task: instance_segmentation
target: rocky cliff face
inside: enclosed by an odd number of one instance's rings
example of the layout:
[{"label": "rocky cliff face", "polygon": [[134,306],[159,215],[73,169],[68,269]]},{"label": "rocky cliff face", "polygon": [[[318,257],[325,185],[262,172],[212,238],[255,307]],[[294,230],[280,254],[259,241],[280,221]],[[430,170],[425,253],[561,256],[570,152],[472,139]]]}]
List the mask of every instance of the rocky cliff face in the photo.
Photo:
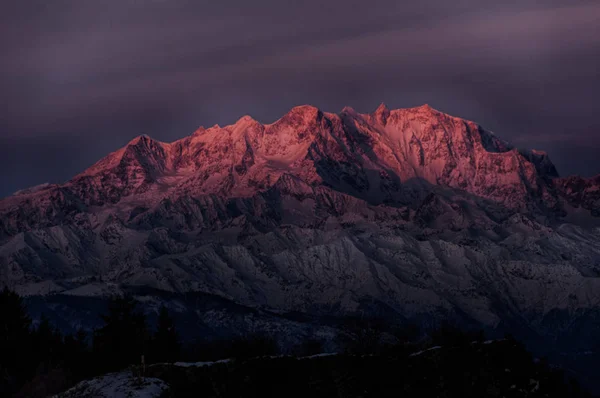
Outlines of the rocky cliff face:
[{"label": "rocky cliff face", "polygon": [[[360,114],[348,107],[338,114],[326,113],[310,106],[295,107],[275,123],[263,125],[246,115],[230,126],[201,128],[190,136],[168,144],[141,135],[64,184],[42,186],[23,191],[0,201],[0,284],[11,286],[26,294],[106,295],[128,286],[145,286],[172,292],[192,291],[213,294],[250,307],[323,314],[358,311],[369,301],[409,318],[452,314],[493,327],[515,320],[554,339],[568,332],[568,322],[596,322],[597,304],[600,300],[600,232],[598,219],[600,179],[561,178],[546,153],[516,149],[475,123],[444,114],[427,106],[389,111],[383,104],[372,114]],[[573,211],[590,222],[583,226],[568,218]]]},{"label": "rocky cliff face", "polygon": [[590,178],[585,178],[578,176],[572,176],[565,178],[556,178],[553,182],[558,192],[560,192],[567,202],[576,208],[580,207],[591,212],[592,215],[596,217],[600,217],[600,175]]}]

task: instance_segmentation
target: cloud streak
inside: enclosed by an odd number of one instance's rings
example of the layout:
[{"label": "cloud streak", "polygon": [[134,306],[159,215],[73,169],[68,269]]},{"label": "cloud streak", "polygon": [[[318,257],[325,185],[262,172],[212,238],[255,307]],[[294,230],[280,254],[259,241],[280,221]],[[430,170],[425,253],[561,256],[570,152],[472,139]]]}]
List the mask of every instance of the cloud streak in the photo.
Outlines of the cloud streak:
[{"label": "cloud streak", "polygon": [[[0,145],[22,155],[0,157],[0,168],[12,171],[9,177],[3,176],[1,195],[41,182],[40,168],[44,168],[43,179],[62,181],[142,131],[166,141],[184,136],[200,125],[227,124],[248,113],[268,123],[296,104],[310,103],[332,112],[348,105],[368,112],[384,101],[394,108],[429,103],[442,111],[475,120],[518,145],[546,149],[564,173],[600,173],[600,165],[591,154],[600,146],[597,93],[600,89],[600,37],[597,33],[600,5],[593,1],[547,2],[526,1],[514,2],[428,0],[408,5],[395,1],[313,1],[304,2],[254,1],[199,2],[151,0],[57,1],[23,0],[0,7],[0,49],[4,58],[0,68],[0,99],[5,111],[0,116]],[[27,148],[39,141],[48,142],[49,156],[28,154]],[[53,158],[66,159],[60,167],[43,163]],[[69,163],[68,155],[74,150],[82,155]]]}]

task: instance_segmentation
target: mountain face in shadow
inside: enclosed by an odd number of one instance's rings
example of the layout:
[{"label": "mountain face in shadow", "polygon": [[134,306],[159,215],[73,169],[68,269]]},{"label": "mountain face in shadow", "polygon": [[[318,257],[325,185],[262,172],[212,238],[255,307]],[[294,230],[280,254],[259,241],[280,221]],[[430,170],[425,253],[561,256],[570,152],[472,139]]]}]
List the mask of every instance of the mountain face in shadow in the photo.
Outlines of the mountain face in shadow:
[{"label": "mountain face in shadow", "polygon": [[[241,306],[278,314],[291,313],[317,316],[364,313],[372,304],[402,318],[415,320],[455,318],[493,330],[518,329],[531,338],[574,351],[594,345],[592,330],[600,326],[600,178],[561,177],[545,152],[516,148],[473,122],[439,112],[426,105],[417,108],[390,110],[382,104],[374,113],[361,114],[348,107],[337,114],[323,112],[312,106],[297,106],[272,124],[262,124],[246,115],[228,127],[201,128],[188,137],[168,144],[141,135],[62,185],[49,184],[20,191],[0,201],[0,285],[6,285],[29,297],[104,298],[130,289],[146,288],[173,294],[194,293],[211,295]],[[213,314],[203,315],[205,324],[222,324],[226,321]],[[573,331],[572,324],[586,325]]]}]

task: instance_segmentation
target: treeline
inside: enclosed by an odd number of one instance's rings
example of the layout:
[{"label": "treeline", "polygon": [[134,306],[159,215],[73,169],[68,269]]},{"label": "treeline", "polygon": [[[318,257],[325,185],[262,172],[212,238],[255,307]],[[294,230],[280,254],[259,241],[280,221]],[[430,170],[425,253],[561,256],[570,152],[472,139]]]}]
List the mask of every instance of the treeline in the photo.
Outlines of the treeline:
[{"label": "treeline", "polygon": [[535,362],[524,348],[513,340],[502,340],[489,344],[472,342],[453,347],[445,347],[420,351],[407,355],[388,353],[377,355],[350,355],[346,354],[299,359],[287,356],[275,357],[261,357],[200,367],[181,367],[169,365],[158,365],[148,368],[148,376],[164,380],[170,387],[160,398],[207,397],[239,398],[268,397],[303,398],[308,397],[368,398],[427,397],[463,398],[467,397],[492,398],[590,398],[575,384],[566,383],[562,374],[541,362]]},{"label": "treeline", "polygon": [[[64,335],[44,317],[34,326],[21,297],[5,288],[0,293],[0,397],[45,397],[65,390],[82,380],[140,364],[144,355],[144,364],[167,363],[177,361],[207,361],[235,357],[241,365],[246,359],[283,354],[273,337],[262,335],[254,335],[219,341],[206,341],[200,340],[182,345],[172,317],[165,307],[160,308],[156,323],[151,327],[145,315],[137,308],[136,301],[130,297],[113,297],[108,304],[106,314],[102,316],[103,326],[88,334],[81,330],[72,335]],[[353,358],[374,355],[379,358],[409,358],[411,353],[433,346],[454,347],[464,353],[472,352],[473,342],[484,342],[485,336],[481,330],[465,331],[446,323],[425,335],[413,325],[397,325],[377,318],[347,317],[339,320],[335,326],[339,333],[335,342],[338,352],[348,354]],[[295,347],[288,347],[285,353],[301,357],[325,352],[321,340],[307,339]],[[523,367],[523,374],[531,374],[532,357],[517,360]],[[551,379],[556,379],[557,386],[562,385],[564,377],[558,372],[552,371]],[[179,382],[181,389],[188,390],[197,386]],[[518,352],[529,355],[522,345]],[[250,368],[240,365],[242,374]],[[574,384],[569,391],[579,390]],[[511,337],[506,337],[520,347]]]},{"label": "treeline", "polygon": [[159,312],[156,326],[151,331],[145,316],[137,310],[135,300],[127,297],[115,297],[109,302],[107,314],[102,316],[104,325],[90,334],[81,330],[72,335],[64,335],[44,316],[35,327],[22,300],[17,294],[5,288],[0,293],[0,397],[42,397],[62,391],[84,379],[109,372],[120,370],[131,364],[140,364],[142,354],[147,363],[167,362],[176,360],[180,354],[181,346],[175,326],[166,308],[162,307]]}]

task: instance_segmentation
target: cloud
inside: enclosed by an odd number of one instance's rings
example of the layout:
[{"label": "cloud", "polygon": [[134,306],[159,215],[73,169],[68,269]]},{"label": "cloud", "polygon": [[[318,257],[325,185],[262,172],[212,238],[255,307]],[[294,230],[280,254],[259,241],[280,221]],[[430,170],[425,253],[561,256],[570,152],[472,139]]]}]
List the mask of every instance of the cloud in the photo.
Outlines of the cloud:
[{"label": "cloud", "polygon": [[[520,145],[550,146],[563,169],[588,174],[600,172],[600,163],[582,165],[571,153],[562,156],[554,143],[575,144],[587,151],[597,147],[600,123],[595,116],[600,110],[596,97],[600,87],[600,38],[597,33],[600,6],[596,1],[542,2],[531,0],[500,2],[473,0],[454,1],[428,0],[406,4],[395,1],[245,1],[203,2],[150,0],[52,1],[32,0],[2,4],[0,11],[0,49],[4,58],[0,70],[0,102],[5,105],[0,117],[0,138],[23,156],[0,159],[0,167],[30,170],[19,179],[25,184],[39,183],[35,172],[42,166],[39,157],[28,156],[25,147],[41,139],[65,143],[48,147],[60,158],[72,151],[72,142],[104,150],[108,141],[117,145],[144,131],[166,141],[184,136],[200,125],[227,124],[248,113],[267,123],[276,119],[290,107],[307,102],[332,112],[348,104],[361,111],[370,111],[382,101],[394,107],[412,106],[427,102],[441,110],[476,121]],[[65,179],[79,171],[83,161],[65,168],[49,167],[48,178]],[[99,150],[84,151],[91,163],[103,154]],[[4,190],[14,190],[15,180],[3,178]]]}]

